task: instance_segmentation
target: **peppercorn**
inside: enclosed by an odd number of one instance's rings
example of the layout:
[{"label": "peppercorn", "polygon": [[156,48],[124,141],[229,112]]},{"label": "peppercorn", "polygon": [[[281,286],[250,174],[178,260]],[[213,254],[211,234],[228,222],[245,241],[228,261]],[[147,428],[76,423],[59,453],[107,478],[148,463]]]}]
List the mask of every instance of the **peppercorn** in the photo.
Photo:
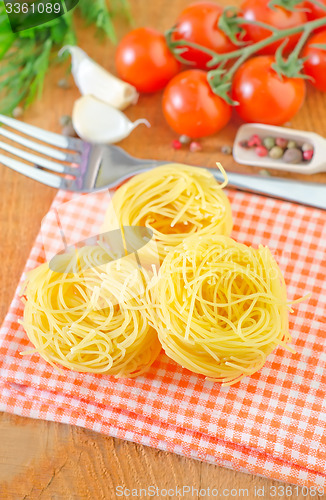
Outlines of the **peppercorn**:
[{"label": "peppercorn", "polygon": [[70,122],[62,128],[62,133],[63,135],[72,137],[76,136],[76,133],[72,124],[72,122]]},{"label": "peppercorn", "polygon": [[296,141],[292,140],[288,141],[287,147],[288,149],[297,148],[297,145]]},{"label": "peppercorn", "polygon": [[257,146],[255,149],[255,154],[256,152],[257,156],[263,157],[268,155],[268,149],[266,147],[262,146]]},{"label": "peppercorn", "polygon": [[313,150],[305,150],[307,151],[303,151],[303,156],[304,160],[309,161],[312,159],[314,152]]},{"label": "peppercorn", "polygon": [[186,145],[190,143],[191,142],[191,138],[188,136],[184,134],[179,137],[179,139],[180,143],[184,145]]},{"label": "peppercorn", "polygon": [[228,145],[223,145],[221,148],[221,153],[227,155],[231,155],[232,153],[232,147]]},{"label": "peppercorn", "polygon": [[59,120],[59,122],[62,128],[63,127],[64,127],[68,125],[72,122],[72,118],[68,115],[62,115]]},{"label": "peppercorn", "polygon": [[308,143],[304,143],[301,148],[303,152],[304,151],[308,151],[313,150],[313,146],[312,145]]},{"label": "peppercorn", "polygon": [[277,137],[275,141],[276,145],[284,149],[287,147],[288,141],[285,139],[281,137]]},{"label": "peppercorn", "polygon": [[24,111],[22,107],[18,106],[17,107],[16,106],[12,112],[12,115],[15,119],[20,118],[23,114]]},{"label": "peppercorn", "polygon": [[262,143],[262,141],[260,137],[256,134],[253,134],[248,141],[248,145],[249,147],[260,146]]},{"label": "peppercorn", "polygon": [[245,149],[249,149],[250,147],[248,143],[248,141],[243,140],[239,142],[240,147],[244,148]]},{"label": "peppercorn", "polygon": [[182,145],[180,141],[180,140],[175,139],[175,140],[172,141],[171,145],[173,149],[178,150],[180,149]]},{"label": "peppercorn", "polygon": [[200,143],[195,141],[192,141],[189,146],[190,153],[191,152],[197,152],[202,150],[202,147]]},{"label": "peppercorn", "polygon": [[277,146],[274,146],[269,152],[269,156],[273,159],[278,159],[282,158],[284,151],[281,147]]},{"label": "peppercorn", "polygon": [[283,161],[287,163],[296,164],[302,162],[303,158],[302,152],[300,149],[296,148],[291,148],[286,150],[283,156]]},{"label": "peppercorn", "polygon": [[68,80],[65,78],[63,78],[58,81],[58,87],[62,88],[63,89],[68,89],[70,88],[70,84]]},{"label": "peppercorn", "polygon": [[265,137],[263,141],[264,146],[269,150],[271,150],[275,145],[275,138],[271,137]]}]

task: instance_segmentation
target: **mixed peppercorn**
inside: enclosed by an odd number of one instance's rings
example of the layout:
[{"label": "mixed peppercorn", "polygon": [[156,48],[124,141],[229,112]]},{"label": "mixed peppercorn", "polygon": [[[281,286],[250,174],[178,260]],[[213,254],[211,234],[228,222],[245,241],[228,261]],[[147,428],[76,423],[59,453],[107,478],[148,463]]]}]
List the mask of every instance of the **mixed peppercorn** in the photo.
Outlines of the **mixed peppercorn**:
[{"label": "mixed peppercorn", "polygon": [[246,149],[252,149],[257,156],[264,157],[268,156],[273,159],[278,159],[291,164],[296,164],[310,161],[313,157],[314,152],[312,144],[306,143],[300,144],[294,140],[290,140],[280,137],[272,137],[270,136],[263,138],[256,134],[254,134],[246,141],[241,141],[240,146]]},{"label": "mixed peppercorn", "polygon": [[202,150],[202,147],[200,143],[191,139],[191,138],[186,135],[181,135],[178,139],[174,139],[171,144],[172,148],[176,150],[180,149],[184,146],[189,146],[189,151],[195,153],[193,152],[198,152]]}]

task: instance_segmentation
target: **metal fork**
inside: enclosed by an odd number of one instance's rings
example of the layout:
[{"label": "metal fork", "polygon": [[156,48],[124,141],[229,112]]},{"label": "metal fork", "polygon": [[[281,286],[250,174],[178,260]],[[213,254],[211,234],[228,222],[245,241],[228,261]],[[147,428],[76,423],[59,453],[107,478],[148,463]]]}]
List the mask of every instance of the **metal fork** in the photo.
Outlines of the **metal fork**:
[{"label": "metal fork", "polygon": [[[94,145],[75,138],[67,137],[44,130],[6,116],[0,115],[0,123],[24,134],[26,137],[19,135],[0,125],[0,135],[39,154],[33,153],[0,141],[0,149],[9,153],[20,159],[15,159],[0,153],[0,163],[24,175],[54,188],[83,193],[116,187],[123,181],[132,175],[146,171],[169,162],[139,159],[134,158],[118,147],[105,145]],[[229,172],[228,177],[230,186],[243,190],[280,198],[319,208],[326,209],[326,185],[314,183],[301,182],[274,177],[268,177],[245,175]],[[217,180],[222,181],[222,175],[218,169],[210,169]],[[36,142],[31,139],[37,139],[43,143]]]}]

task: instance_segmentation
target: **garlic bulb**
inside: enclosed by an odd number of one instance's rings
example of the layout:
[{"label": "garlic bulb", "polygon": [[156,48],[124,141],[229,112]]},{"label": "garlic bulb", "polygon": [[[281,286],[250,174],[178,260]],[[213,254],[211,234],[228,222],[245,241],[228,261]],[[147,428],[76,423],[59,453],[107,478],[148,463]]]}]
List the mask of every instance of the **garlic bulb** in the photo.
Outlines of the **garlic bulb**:
[{"label": "garlic bulb", "polygon": [[129,135],[133,129],[140,124],[144,124],[150,128],[150,123],[145,119],[139,119],[134,122],[132,122],[120,111],[111,106],[107,103],[101,101],[89,95],[82,97],[75,102],[72,117],[73,126],[78,135],[84,140],[88,142],[110,144],[120,141]]},{"label": "garlic bulb", "polygon": [[76,46],[71,46],[67,45],[60,50],[59,55],[68,49],[72,58],[72,73],[76,84],[82,95],[91,95],[104,102],[118,109],[123,110],[131,104],[136,104],[139,95],[133,86],[117,78],[103,68],[87,55],[83,50]]}]

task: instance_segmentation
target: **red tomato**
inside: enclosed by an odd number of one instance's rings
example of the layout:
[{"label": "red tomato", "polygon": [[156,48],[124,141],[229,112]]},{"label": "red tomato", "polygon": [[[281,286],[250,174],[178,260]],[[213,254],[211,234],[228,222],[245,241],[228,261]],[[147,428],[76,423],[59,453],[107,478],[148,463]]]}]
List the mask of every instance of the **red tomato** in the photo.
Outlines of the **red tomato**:
[{"label": "red tomato", "polygon": [[189,70],[181,73],[172,79],[166,88],[163,95],[163,112],[168,123],[175,132],[179,134],[184,134],[192,138],[196,138],[214,134],[223,128],[229,122],[231,115],[231,107],[222,99],[211,91],[207,78],[207,73],[202,70]]},{"label": "red tomato", "polygon": [[[174,40],[184,39],[188,41],[196,43],[208,48],[218,53],[226,53],[235,50],[235,46],[225,34],[218,27],[218,22],[223,10],[218,4],[208,1],[192,3],[183,10],[177,20],[177,24],[176,31],[174,35]],[[182,54],[183,58],[196,64],[192,67],[207,69],[206,63],[210,61],[211,57],[196,49],[190,48]]]},{"label": "red tomato", "polygon": [[181,65],[174,57],[167,45],[164,36],[156,30],[149,28],[139,28],[130,32],[122,39],[117,48],[115,61],[118,74],[125,81],[135,86],[138,91],[147,93],[158,91],[165,87],[169,80],[179,72]]},{"label": "red tomato", "polygon": [[299,110],[304,101],[305,95],[305,83],[303,79],[282,77],[282,80],[271,67],[274,60],[274,56],[257,56],[245,62],[236,73],[233,80],[232,93],[232,98],[240,104],[234,108],[244,121],[249,122],[256,122],[274,125],[280,125],[290,120]]},{"label": "red tomato", "polygon": [[[309,21],[325,17],[326,15],[326,11],[317,5],[308,1],[306,1],[305,3],[304,1],[304,6],[307,10],[306,14]],[[318,1],[326,6],[326,0],[320,0]]]},{"label": "red tomato", "polygon": [[[242,14],[245,19],[252,21],[257,21],[266,23],[280,29],[278,30],[286,29],[302,25],[307,22],[307,17],[304,11],[295,11],[291,12],[276,6],[274,10],[267,6],[270,0],[245,0],[241,5]],[[251,25],[243,25],[247,32],[245,40],[254,42],[258,42],[266,38],[272,34],[269,30],[262,27]],[[275,52],[284,40],[280,40],[268,46],[260,51],[261,54],[275,54]],[[300,38],[301,34],[297,34],[289,37],[289,40],[286,46],[286,52],[291,51]],[[304,8],[301,4],[297,8]]]},{"label": "red tomato", "polygon": [[315,44],[326,44],[326,28],[324,30],[312,36],[305,47],[302,56],[307,59],[304,63],[304,70],[305,74],[313,78],[311,82],[315,87],[322,91],[326,91],[326,54],[325,50],[320,49],[313,46]]}]

